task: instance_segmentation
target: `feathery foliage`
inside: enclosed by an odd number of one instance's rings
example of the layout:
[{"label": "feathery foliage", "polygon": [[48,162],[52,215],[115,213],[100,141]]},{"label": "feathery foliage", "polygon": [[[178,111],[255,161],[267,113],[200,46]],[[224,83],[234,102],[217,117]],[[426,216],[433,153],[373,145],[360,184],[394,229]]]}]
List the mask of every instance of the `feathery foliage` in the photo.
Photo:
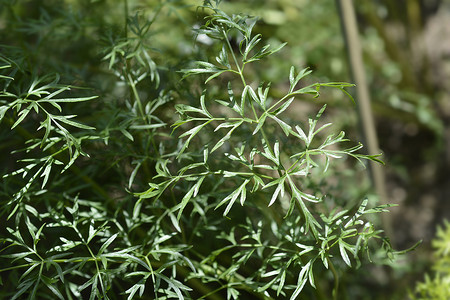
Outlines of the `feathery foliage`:
[{"label": "feathery foliage", "polygon": [[[42,6],[38,18],[26,15],[21,4],[3,0],[12,28],[23,35],[23,45],[7,45],[1,56],[0,133],[5,174],[0,197],[2,219],[0,260],[1,296],[13,299],[33,298],[86,299],[194,299],[299,298],[333,286],[333,297],[338,298],[340,273],[348,267],[359,268],[364,253],[369,254],[371,248],[383,249],[389,257],[394,254],[382,232],[373,225],[368,215],[385,211],[389,206],[373,207],[366,198],[358,199],[349,207],[343,207],[314,181],[333,169],[335,163],[352,157],[364,165],[366,160],[381,162],[378,155],[360,154],[361,144],[348,141],[344,133],[323,122],[326,104],[306,120],[290,120],[285,114],[301,101],[314,101],[323,89],[336,89],[349,96],[346,90],[351,84],[340,82],[310,83],[312,70],[292,67],[286,77],[288,84],[282,96],[273,96],[270,83],[258,82],[254,66],[280,51],[285,44],[271,46],[254,30],[257,19],[243,15],[229,15],[208,0],[195,13],[205,16],[204,24],[196,28],[193,37],[209,45],[192,47],[187,58],[161,43],[161,49],[155,49],[165,19],[187,21],[182,1],[162,1],[152,10],[139,8],[131,18],[126,10],[125,30],[114,26],[115,17],[95,19],[107,4],[75,2],[70,11]],[[72,60],[64,61],[71,49],[63,49],[50,58],[40,55],[63,40],[73,40],[82,52]],[[84,46],[95,45],[98,52],[92,56]],[[80,65],[79,60],[88,57],[93,61],[89,66]]]}]

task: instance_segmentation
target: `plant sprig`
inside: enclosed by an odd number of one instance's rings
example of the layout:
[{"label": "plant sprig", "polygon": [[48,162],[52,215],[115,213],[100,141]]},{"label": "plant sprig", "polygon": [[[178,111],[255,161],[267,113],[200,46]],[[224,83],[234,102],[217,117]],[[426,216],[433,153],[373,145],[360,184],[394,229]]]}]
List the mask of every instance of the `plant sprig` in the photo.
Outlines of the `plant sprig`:
[{"label": "plant sprig", "polygon": [[[179,212],[176,219],[180,220],[187,205],[199,197],[201,188],[207,178],[223,177],[236,183],[215,205],[215,209],[224,206],[223,216],[227,216],[236,202],[244,206],[250,196],[263,193],[269,198],[267,206],[273,206],[277,199],[282,200],[287,197],[289,205],[284,218],[298,217],[295,224],[305,237],[294,236],[289,241],[302,250],[285,262],[285,266],[302,265],[291,299],[298,298],[307,281],[314,287],[314,263],[319,258],[325,267],[334,270],[332,254],[336,248],[343,262],[351,267],[351,257],[359,263],[358,254],[368,250],[369,239],[382,239],[381,232],[374,229],[372,223],[359,220],[366,213],[384,211],[385,207],[366,211],[368,201],[364,200],[355,215],[349,215],[347,210],[342,210],[336,215],[318,217],[323,196],[307,192],[302,186],[303,179],[311,176],[312,169],[321,167],[326,173],[332,160],[350,156],[359,160],[373,160],[381,163],[377,155],[367,155],[356,152],[362,148],[362,144],[342,149],[341,144],[348,142],[343,132],[322,137],[331,124],[318,125],[326,106],[325,104],[314,117],[309,119],[309,129],[305,130],[300,124],[293,126],[283,120],[282,114],[301,96],[311,95],[315,98],[319,97],[321,87],[336,88],[349,95],[344,89],[354,85],[340,82],[318,83],[301,86],[301,80],[310,75],[312,71],[306,68],[297,73],[293,66],[289,73],[289,90],[277,100],[270,97],[270,84],[261,83],[257,89],[247,84],[245,69],[255,62],[279,51],[284,45],[271,49],[269,45],[260,46],[261,36],[251,34],[256,22],[242,15],[230,16],[210,5],[202,7],[213,11],[207,16],[205,25],[197,30],[197,34],[204,34],[221,43],[222,47],[214,62],[196,61],[193,67],[182,70],[184,77],[207,74],[204,84],[209,84],[227,73],[234,75],[236,80],[228,79],[227,89],[228,99],[211,99],[206,88],[201,96],[198,107],[182,104],[175,106],[181,118],[172,126],[176,129],[190,125],[189,129],[179,135],[183,140],[179,149],[178,158],[191,149],[191,145],[195,140],[209,135],[208,128],[212,127],[216,138],[197,150],[203,153],[203,162],[189,163],[174,176],[164,172],[158,175],[159,182],[143,193],[137,194],[142,198],[159,198],[171,186],[183,179],[192,182],[188,191],[174,210]],[[270,282],[256,288],[260,292],[274,288],[281,295],[288,266],[282,271],[274,267],[277,271],[261,273],[262,279],[276,275]],[[231,278],[259,246],[251,245],[248,250],[236,253],[231,268],[223,271],[223,278]],[[210,158],[213,153],[215,158],[229,160],[228,169],[215,169]],[[295,142],[294,152],[287,156],[282,141],[288,139]],[[234,35],[240,38],[238,56],[229,43]],[[252,137],[250,144],[239,140],[239,135]],[[231,249],[228,245],[208,259],[213,261],[218,253]],[[271,258],[260,257],[268,267],[272,263]],[[322,245],[319,249],[312,249],[313,244]],[[213,111],[220,111],[225,116],[215,115]],[[236,247],[246,247],[241,243],[235,243]],[[218,110],[213,106],[214,102],[220,105]],[[266,132],[270,127],[271,133],[270,139]]]}]

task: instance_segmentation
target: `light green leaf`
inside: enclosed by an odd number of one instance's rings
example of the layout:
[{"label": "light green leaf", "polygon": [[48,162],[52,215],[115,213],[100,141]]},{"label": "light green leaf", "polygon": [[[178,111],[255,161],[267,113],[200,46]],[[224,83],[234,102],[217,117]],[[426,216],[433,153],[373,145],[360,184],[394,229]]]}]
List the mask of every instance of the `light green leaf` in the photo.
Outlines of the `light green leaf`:
[{"label": "light green leaf", "polygon": [[339,239],[339,248],[341,256],[345,263],[350,267],[351,267],[351,262],[348,255],[346,251],[346,243],[341,239]]},{"label": "light green leaf", "polygon": [[1,106],[0,107],[0,122],[1,122],[8,109],[12,106],[10,105],[3,105]]},{"label": "light green leaf", "polygon": [[127,138],[132,141],[134,141],[134,139],[130,132],[123,128],[121,128],[119,129],[122,134]]},{"label": "light green leaf", "polygon": [[298,276],[297,286],[292,295],[291,296],[290,300],[293,300],[297,298],[300,294],[306,283],[308,279],[308,274],[311,270],[310,265],[311,267],[311,261],[310,261],[305,265],[303,266]]},{"label": "light green leaf", "polygon": [[197,181],[190,189],[185,195],[182,200],[180,204],[175,207],[174,210],[178,210],[177,219],[180,220],[182,213],[185,207],[191,198],[196,196],[202,183],[205,178],[204,176],[202,177],[200,177]]},{"label": "light green leaf", "polygon": [[230,72],[230,70],[222,70],[218,71],[215,71],[217,72],[206,79],[205,84],[207,83],[211,80],[217,77],[226,72]]},{"label": "light green leaf", "polygon": [[222,127],[232,127],[225,136],[218,141],[212,149],[210,153],[212,153],[224,144],[231,136],[234,131],[235,130],[245,121],[241,120],[236,122],[231,123],[225,122],[227,123],[222,123],[214,130],[216,131]]},{"label": "light green leaf", "polygon": [[240,195],[241,201],[245,201],[245,196],[241,195],[246,192],[246,191],[245,187],[251,179],[246,179],[239,187],[221,201],[215,208],[216,209],[228,202],[228,204],[223,214],[225,216],[227,215],[234,203]]},{"label": "light green leaf", "polygon": [[41,128],[45,127],[45,132],[43,137],[41,143],[40,147],[42,148],[47,141],[51,130],[51,116],[50,114],[46,117],[45,121],[42,122],[40,127],[36,130],[42,129]]},{"label": "light green leaf", "polygon": [[294,100],[296,98],[292,97],[290,98],[273,111],[273,114],[278,115],[285,111],[291,104]]},{"label": "light green leaf", "polygon": [[111,236],[111,237],[106,240],[100,248],[98,252],[98,256],[102,255],[103,253],[110,244],[117,238],[118,234],[119,233],[116,233]]},{"label": "light green leaf", "polygon": [[178,159],[180,156],[185,150],[189,145],[189,144],[192,139],[203,127],[207,125],[210,121],[208,121],[195,127],[184,133],[179,136],[179,138],[181,138],[189,135],[188,139],[185,141],[178,155],[177,156]]},{"label": "light green leaf", "polygon": [[260,117],[257,122],[258,123],[256,128],[255,129],[252,133],[252,135],[255,135],[262,127],[263,126],[267,116],[267,112],[264,112]]},{"label": "light green leaf", "polygon": [[95,127],[88,126],[68,119],[76,117],[76,115],[68,115],[66,116],[52,116],[52,118],[59,121],[64,123],[78,128],[90,130],[95,129]]},{"label": "light green leaf", "polygon": [[202,108],[203,114],[204,114],[209,117],[212,118],[214,117],[209,113],[209,111],[207,109],[205,102],[205,96],[206,98],[205,92],[201,95],[200,99],[200,103]]},{"label": "light green leaf", "polygon": [[[301,79],[312,73],[312,70],[309,70],[309,68],[305,68],[298,73],[296,77],[295,74],[295,68],[292,66],[290,70],[289,80],[290,82],[290,86],[289,93],[291,93],[293,92],[295,87]],[[295,79],[294,77],[295,75]]]},{"label": "light green leaf", "polygon": [[284,186],[285,182],[285,175],[277,180],[278,182],[278,184],[273,194],[268,206],[270,207],[275,201],[280,193],[281,197],[284,197],[285,190]]},{"label": "light green leaf", "polygon": [[274,115],[270,114],[269,113],[269,117],[276,121],[282,129],[283,131],[286,136],[289,136],[289,132],[290,134],[292,131],[292,127]]},{"label": "light green leaf", "polygon": [[130,125],[129,129],[142,130],[153,129],[163,127],[167,125],[166,123],[158,123],[154,124],[149,124],[135,125]]},{"label": "light green leaf", "polygon": [[31,104],[23,110],[18,113],[19,117],[16,121],[12,126],[11,129],[13,129],[22,122],[29,113],[33,107],[33,105]]},{"label": "light green leaf", "polygon": [[52,280],[49,278],[45,276],[42,276],[42,280],[47,287],[47,288],[51,290],[53,294],[57,296],[59,299],[63,300],[65,299],[63,295],[61,293],[53,284]]}]

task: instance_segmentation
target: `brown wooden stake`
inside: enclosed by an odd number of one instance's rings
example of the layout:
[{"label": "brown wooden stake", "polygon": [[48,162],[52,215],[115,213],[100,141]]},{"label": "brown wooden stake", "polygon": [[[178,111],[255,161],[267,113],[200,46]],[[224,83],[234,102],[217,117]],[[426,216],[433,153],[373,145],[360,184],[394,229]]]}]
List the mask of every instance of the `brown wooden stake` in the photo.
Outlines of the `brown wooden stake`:
[{"label": "brown wooden stake", "polygon": [[[369,93],[365,73],[361,47],[359,39],[359,34],[352,0],[336,0],[338,6],[342,28],[345,40],[352,78],[353,81],[356,85],[356,95],[355,99],[357,103],[360,118],[363,129],[363,134],[368,153],[373,154],[380,153],[374,120],[371,107]],[[371,161],[370,166],[371,175],[375,190],[379,197],[381,205],[389,203],[386,191],[384,172],[381,165]],[[388,213],[383,213],[381,216],[385,232],[387,236],[393,238],[392,221]]]}]

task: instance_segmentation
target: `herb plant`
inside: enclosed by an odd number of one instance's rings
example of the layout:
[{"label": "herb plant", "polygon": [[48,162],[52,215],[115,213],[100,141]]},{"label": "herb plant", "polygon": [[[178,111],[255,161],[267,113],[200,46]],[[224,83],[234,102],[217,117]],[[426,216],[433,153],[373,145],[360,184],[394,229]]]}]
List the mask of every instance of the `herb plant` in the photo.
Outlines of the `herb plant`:
[{"label": "herb plant", "polygon": [[[367,199],[359,199],[349,207],[343,207],[316,182],[338,162],[350,157],[364,164],[366,159],[381,162],[378,155],[360,154],[362,144],[348,141],[343,132],[331,131],[331,123],[323,123],[326,104],[305,122],[284,117],[287,110],[298,109],[294,104],[319,97],[323,88],[337,89],[350,96],[345,89],[353,85],[344,82],[308,83],[312,70],[291,68],[287,75],[289,83],[283,96],[272,96],[270,83],[260,82],[256,72],[258,64],[283,48],[265,44],[262,35],[253,33],[257,19],[242,15],[229,15],[207,0],[196,13],[205,15],[206,22],[195,30],[195,35],[209,41],[210,49],[202,52],[201,47],[192,49],[194,55],[205,59],[182,63],[186,66],[173,73],[177,65],[163,65],[165,55],[154,50],[152,28],[158,24],[158,17],[173,10],[176,3],[162,2],[150,15],[141,11],[126,19],[124,32],[97,29],[104,43],[102,64],[97,62],[98,73],[90,78],[114,87],[113,92],[100,88],[78,88],[61,80],[60,76],[44,73],[37,60],[20,60],[20,48],[11,48],[1,56],[0,118],[2,122],[1,139],[13,153],[3,155],[17,162],[7,164],[1,194],[1,216],[4,220],[1,235],[0,273],[3,286],[0,295],[9,298],[110,299],[243,299],[320,298],[331,294],[337,300],[339,291],[339,277],[346,267],[360,267],[362,254],[380,242],[386,254],[392,254],[388,241],[366,215],[385,211],[387,206],[372,207]],[[44,26],[51,14],[42,13],[41,23],[30,22],[27,30],[41,34]],[[216,52],[209,60],[209,51]],[[54,18],[66,18],[53,13]]]},{"label": "herb plant", "polygon": [[415,286],[414,291],[410,291],[409,294],[410,298],[415,300],[424,299],[448,299],[450,296],[450,240],[450,223],[444,219],[444,225],[438,227],[436,236],[432,241],[432,245],[434,249],[434,261],[431,269],[434,271],[433,277],[426,273],[422,282],[417,282]]}]

